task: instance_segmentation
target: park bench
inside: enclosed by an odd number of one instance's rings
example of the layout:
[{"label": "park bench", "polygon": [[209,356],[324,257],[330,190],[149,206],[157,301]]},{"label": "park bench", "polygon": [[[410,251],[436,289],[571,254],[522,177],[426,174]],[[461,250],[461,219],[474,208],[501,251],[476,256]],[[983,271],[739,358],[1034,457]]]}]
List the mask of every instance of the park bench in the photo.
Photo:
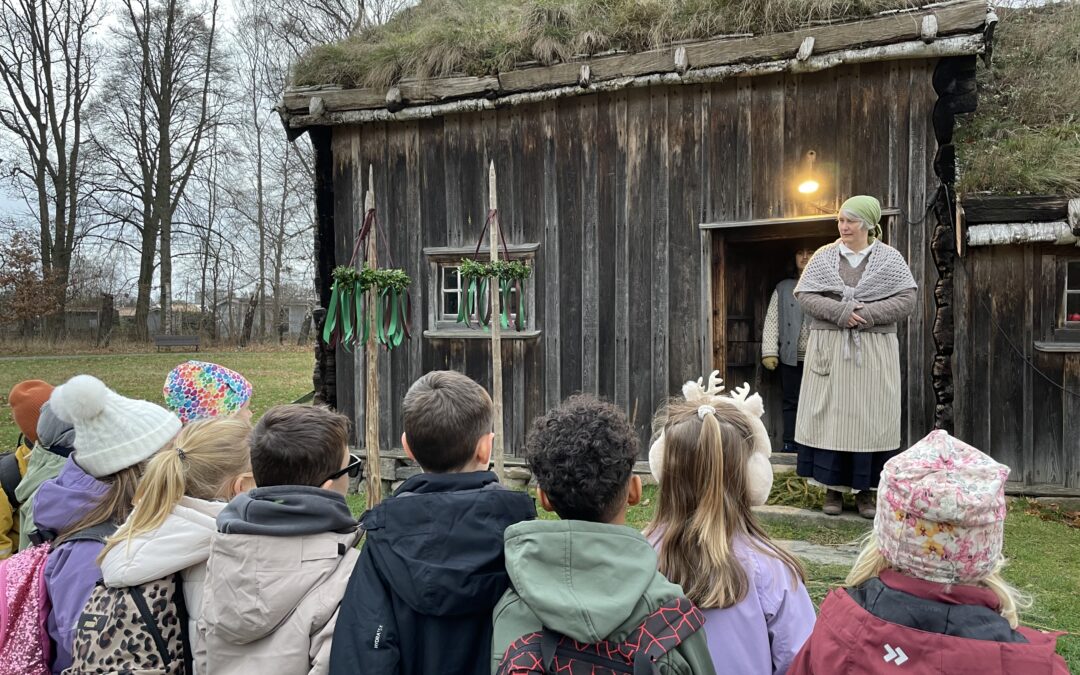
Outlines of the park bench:
[{"label": "park bench", "polygon": [[154,344],[159,352],[162,348],[183,347],[194,347],[196,352],[199,350],[200,339],[198,335],[162,335],[154,335]]}]

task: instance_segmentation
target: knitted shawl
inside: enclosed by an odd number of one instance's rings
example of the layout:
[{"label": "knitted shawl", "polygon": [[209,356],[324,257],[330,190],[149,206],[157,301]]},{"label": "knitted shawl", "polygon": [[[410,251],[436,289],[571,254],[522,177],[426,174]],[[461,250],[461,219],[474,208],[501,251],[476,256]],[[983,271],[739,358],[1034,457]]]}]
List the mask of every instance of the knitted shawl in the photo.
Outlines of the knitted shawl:
[{"label": "knitted shawl", "polygon": [[[886,299],[908,289],[918,287],[905,260],[896,249],[880,241],[876,241],[862,276],[855,287],[848,286],[839,275],[840,256],[839,241],[826,245],[817,251],[806,266],[794,292],[831,293],[840,296],[843,307],[842,316],[848,317],[859,304]],[[857,357],[861,356],[860,338],[857,330],[845,329],[844,357],[848,358],[850,354],[849,343],[854,342],[857,352]]]}]

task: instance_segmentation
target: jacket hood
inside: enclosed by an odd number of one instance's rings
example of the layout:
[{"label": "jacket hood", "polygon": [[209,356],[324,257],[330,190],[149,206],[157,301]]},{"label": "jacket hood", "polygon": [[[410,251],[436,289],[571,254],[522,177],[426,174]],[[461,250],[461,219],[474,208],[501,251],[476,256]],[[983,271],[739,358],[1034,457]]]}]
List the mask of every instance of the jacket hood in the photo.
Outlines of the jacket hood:
[{"label": "jacket hood", "polygon": [[657,555],[642,534],[628,527],[580,521],[538,521],[516,524],[507,529],[505,535],[506,566],[513,588],[545,626],[558,626],[561,633],[581,642],[592,643],[605,639],[628,621],[646,590],[657,577]]},{"label": "jacket hood", "polygon": [[61,532],[74,524],[90,510],[96,506],[101,498],[108,492],[109,486],[88,474],[78,465],[73,457],[69,457],[56,477],[42,483],[34,497],[33,508],[34,522],[39,529]]},{"label": "jacket hood", "polygon": [[63,420],[53,411],[50,403],[46,402],[42,407],[38,421],[37,430],[39,445],[49,452],[65,457],[69,456],[74,451],[75,433],[73,425],[69,422]]},{"label": "jacket hood", "polygon": [[202,609],[202,620],[215,639],[235,645],[246,645],[268,636],[279,628],[304,604],[305,630],[325,625],[336,612],[359,554],[355,547],[361,533],[356,530],[346,533],[326,532],[301,536],[255,535],[218,532],[213,535]]},{"label": "jacket hood", "polygon": [[101,564],[102,577],[107,586],[135,586],[168,576],[204,562],[209,558],[211,541],[216,529],[216,517],[225,506],[225,502],[213,502],[184,497],[174,508],[160,527],[114,546],[106,555]]},{"label": "jacket hood", "polygon": [[275,486],[255,489],[236,497],[223,509],[217,519],[218,530],[222,533],[288,537],[335,532],[347,533],[356,530],[358,523],[351,513],[343,495],[324,489],[302,486]]},{"label": "jacket hood", "polygon": [[433,616],[454,616],[491,612],[507,588],[503,551],[503,532],[510,525],[535,518],[535,503],[527,493],[505,489],[491,471],[450,474],[421,474],[408,479],[389,500],[384,501],[362,517],[362,527],[368,532],[365,545],[381,575],[396,595],[417,613]]}]

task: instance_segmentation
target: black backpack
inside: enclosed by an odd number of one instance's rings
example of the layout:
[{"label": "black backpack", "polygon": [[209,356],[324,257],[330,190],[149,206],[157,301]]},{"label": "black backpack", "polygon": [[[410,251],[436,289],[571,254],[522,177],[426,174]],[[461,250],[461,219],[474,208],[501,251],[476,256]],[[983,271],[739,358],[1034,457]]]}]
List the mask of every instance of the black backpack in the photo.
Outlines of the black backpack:
[{"label": "black backpack", "polygon": [[499,664],[497,675],[525,675],[546,673],[564,675],[655,675],[659,672],[657,661],[702,627],[706,618],[688,598],[680,597],[670,601],[648,616],[643,623],[622,642],[604,641],[589,644],[578,642],[556,632],[546,629],[523,636],[510,645]]},{"label": "black backpack", "polygon": [[[7,498],[12,510],[17,510],[21,503],[17,500],[15,493],[17,487],[23,478],[21,473],[16,452],[9,452],[0,455],[0,486]],[[19,445],[23,444],[23,435],[19,436]]]}]

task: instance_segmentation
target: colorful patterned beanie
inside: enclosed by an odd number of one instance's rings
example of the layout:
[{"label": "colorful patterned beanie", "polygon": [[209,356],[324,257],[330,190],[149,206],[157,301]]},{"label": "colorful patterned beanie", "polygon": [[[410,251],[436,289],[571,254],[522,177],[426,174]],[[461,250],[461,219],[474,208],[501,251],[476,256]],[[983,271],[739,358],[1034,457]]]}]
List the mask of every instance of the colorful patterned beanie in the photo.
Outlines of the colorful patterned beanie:
[{"label": "colorful patterned beanie", "polygon": [[936,430],[904,452],[889,460],[884,466],[879,484],[874,529],[882,555],[895,570],[920,579],[941,583],[975,583],[993,574],[1001,559],[1006,509],[1003,486],[1011,469],[941,430]]},{"label": "colorful patterned beanie", "polygon": [[168,374],[163,388],[166,405],[177,414],[185,425],[196,420],[235,413],[251,399],[252,386],[243,376],[232,370],[213,363],[192,360],[179,365]]}]

